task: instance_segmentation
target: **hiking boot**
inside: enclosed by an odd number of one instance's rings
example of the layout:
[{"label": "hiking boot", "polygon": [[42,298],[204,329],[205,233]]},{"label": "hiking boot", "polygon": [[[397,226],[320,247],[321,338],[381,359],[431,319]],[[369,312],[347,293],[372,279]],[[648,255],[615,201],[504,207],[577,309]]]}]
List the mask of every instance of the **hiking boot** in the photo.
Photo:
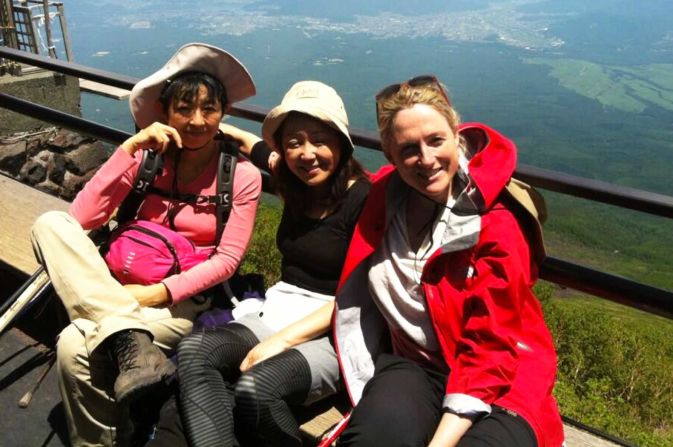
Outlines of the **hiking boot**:
[{"label": "hiking boot", "polygon": [[176,367],[165,355],[160,348],[153,344],[150,338],[145,332],[134,330],[125,330],[112,335],[109,347],[111,354],[117,361],[119,373],[114,385],[115,396],[118,402],[131,401],[143,394],[150,391],[175,373]]}]

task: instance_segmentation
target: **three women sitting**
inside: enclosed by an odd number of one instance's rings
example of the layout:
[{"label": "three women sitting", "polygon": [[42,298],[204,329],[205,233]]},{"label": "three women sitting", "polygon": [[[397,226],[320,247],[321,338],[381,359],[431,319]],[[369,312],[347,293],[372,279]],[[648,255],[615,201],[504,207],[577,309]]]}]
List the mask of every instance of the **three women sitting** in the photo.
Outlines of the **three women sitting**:
[{"label": "three women sitting", "polygon": [[[358,220],[370,183],[354,158],[344,105],[334,90],[318,82],[298,82],[263,122],[264,146],[251,135],[229,128],[260,168],[271,170],[285,207],[277,239],[283,258],[283,280],[269,290],[263,309],[226,326],[192,334],[179,347],[180,405],[189,441],[195,445],[300,445],[301,440],[287,403],[307,403],[339,390],[340,372],[355,409],[339,445],[526,446],[560,446],[564,435],[552,392],[557,358],[538,302],[530,290],[537,276],[536,228],[510,181],[516,162],[515,145],[485,124],[461,124],[444,89],[434,77],[424,76],[384,88],[377,96],[377,117],[384,153],[392,165],[379,171]],[[116,386],[117,399],[159,381],[172,372],[163,354],[151,345],[149,333],[160,346],[170,349],[189,329],[200,304],[165,306],[202,291],[232,274],[248,242],[259,192],[259,177],[239,167],[236,172],[234,208],[215,254],[191,270],[148,286],[122,286],[111,277],[102,259],[81,229],[103,224],[130,189],[141,150],[155,146],[172,160],[156,183],[170,191],[205,191],[213,187],[213,141],[225,106],[234,100],[234,92],[250,92],[251,81],[231,86],[231,78],[246,79],[239,68],[212,81],[201,74],[181,85],[179,71],[139,86],[134,116],[141,127],[151,123],[138,120],[157,103],[149,93],[155,87],[164,94],[159,120],[123,144],[77,198],[69,215],[52,214],[36,222],[35,246],[73,320],[59,340],[61,386],[74,445],[90,441],[111,445],[117,420],[109,383],[98,385],[95,377],[110,367],[96,355],[102,345],[119,354],[122,385]],[[178,207],[168,198],[158,197],[144,202],[138,217],[172,226],[204,247],[212,239],[213,222],[188,207]],[[177,65],[209,74],[198,55]],[[235,66],[230,55],[218,54],[213,60]],[[217,94],[217,81],[226,87],[227,98]],[[130,343],[138,347],[132,356],[122,347]],[[334,346],[328,335],[334,315]]]}]

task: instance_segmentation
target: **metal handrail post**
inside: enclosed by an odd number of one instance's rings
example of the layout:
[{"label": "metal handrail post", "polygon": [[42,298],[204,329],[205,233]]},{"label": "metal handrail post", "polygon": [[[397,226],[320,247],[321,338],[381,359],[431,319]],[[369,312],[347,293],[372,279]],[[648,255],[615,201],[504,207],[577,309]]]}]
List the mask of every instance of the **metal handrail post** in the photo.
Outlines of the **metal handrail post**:
[{"label": "metal handrail post", "polygon": [[72,52],[71,42],[68,29],[67,22],[65,19],[65,15],[63,3],[59,2],[55,4],[58,11],[58,17],[61,29],[62,36],[63,40],[64,49],[66,54],[66,60],[71,62],[74,61],[74,56]]}]

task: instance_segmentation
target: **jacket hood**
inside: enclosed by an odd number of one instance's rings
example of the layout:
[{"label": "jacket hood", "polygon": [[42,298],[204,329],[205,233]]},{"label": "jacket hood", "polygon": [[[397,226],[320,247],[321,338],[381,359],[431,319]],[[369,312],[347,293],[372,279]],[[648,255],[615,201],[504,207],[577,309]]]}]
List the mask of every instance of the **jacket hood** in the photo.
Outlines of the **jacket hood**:
[{"label": "jacket hood", "polygon": [[[459,168],[454,179],[454,187],[461,191],[452,209],[456,215],[480,215],[492,207],[497,200],[504,199],[511,207],[530,236],[535,258],[538,263],[542,262],[546,256],[541,224],[546,220],[547,215],[544,199],[536,190],[525,183],[512,178],[517,162],[517,149],[513,142],[497,131],[481,123],[465,123],[458,128],[464,143],[465,153],[461,158]],[[392,166],[385,166],[372,177],[374,181],[388,177],[390,182],[387,195],[386,220],[387,224],[406,196],[402,192],[406,189],[404,183]]]},{"label": "jacket hood", "polygon": [[481,213],[489,208],[500,198],[504,198],[515,213],[529,235],[534,257],[539,264],[546,256],[542,231],[542,225],[548,216],[544,199],[533,187],[512,177],[516,168],[517,150],[513,142],[495,130],[481,123],[467,123],[460,126],[459,131],[465,142],[468,163],[467,168],[459,170],[458,180],[464,183],[463,190],[457,201],[454,213]]},{"label": "jacket hood", "polygon": [[469,214],[480,213],[491,207],[508,183],[516,167],[517,153],[514,143],[495,130],[481,123],[467,123],[460,126],[459,132],[465,144],[465,156],[467,160],[467,166],[461,166],[458,171],[456,180],[461,191],[453,211],[460,214]]}]

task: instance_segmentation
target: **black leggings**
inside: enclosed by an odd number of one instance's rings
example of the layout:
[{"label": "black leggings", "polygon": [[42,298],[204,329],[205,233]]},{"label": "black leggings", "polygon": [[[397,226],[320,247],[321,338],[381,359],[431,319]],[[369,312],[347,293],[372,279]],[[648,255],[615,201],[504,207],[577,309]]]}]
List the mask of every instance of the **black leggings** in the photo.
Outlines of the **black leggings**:
[{"label": "black leggings", "polygon": [[[363,446],[418,447],[427,445],[431,439],[442,415],[442,402],[447,375],[426,369],[407,359],[383,353],[376,361],[374,377],[365,386],[361,400],[354,410],[349,424],[339,439],[338,446],[343,447]],[[477,421],[459,441],[458,447],[537,447],[537,442],[532,428],[520,417],[497,406],[492,406],[492,414]]]},{"label": "black leggings", "polygon": [[307,360],[297,350],[291,350],[262,362],[241,376],[239,365],[251,349],[258,343],[258,339],[251,330],[240,324],[232,323],[226,326],[193,334],[184,339],[178,347],[179,402],[186,433],[191,445],[206,446],[233,446],[244,445],[301,446],[301,440],[298,425],[287,403],[303,403],[311,387],[311,373]]}]

